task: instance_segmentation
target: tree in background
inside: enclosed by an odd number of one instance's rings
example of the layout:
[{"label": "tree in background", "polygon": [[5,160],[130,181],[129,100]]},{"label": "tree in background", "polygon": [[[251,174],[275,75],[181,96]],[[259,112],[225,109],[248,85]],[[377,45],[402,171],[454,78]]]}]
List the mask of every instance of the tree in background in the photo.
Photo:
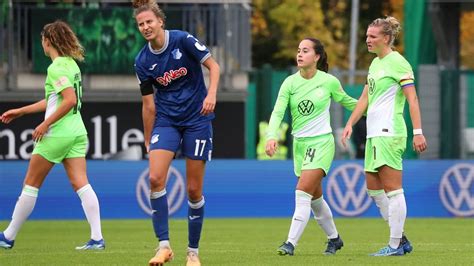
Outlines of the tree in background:
[{"label": "tree in background", "polygon": [[[256,68],[266,63],[270,63],[275,67],[284,67],[293,66],[298,43],[302,38],[310,36],[320,39],[327,49],[330,67],[348,68],[349,45],[351,8],[351,0],[267,0],[253,0],[252,35],[253,63]],[[363,69],[367,68],[374,56],[367,52],[365,42],[365,35],[368,24],[375,18],[390,14],[402,20],[403,2],[398,0],[382,1],[361,0],[360,5],[358,37],[357,64],[358,68]]]},{"label": "tree in background", "polygon": [[460,53],[461,61],[461,67],[472,69],[474,69],[474,59],[473,61],[474,53],[474,28],[471,26],[474,25],[474,11],[467,11],[462,13],[461,18],[461,24],[460,22],[461,27],[460,32],[461,30],[460,37],[461,49]]},{"label": "tree in background", "polygon": [[279,27],[272,20],[269,13],[281,3],[281,0],[252,0],[253,7],[253,11],[251,19],[252,49],[252,62],[255,67],[261,67],[263,64],[271,62],[274,66],[282,67],[286,67],[287,65],[273,60],[273,56],[278,50],[278,45],[279,41],[282,37]]}]

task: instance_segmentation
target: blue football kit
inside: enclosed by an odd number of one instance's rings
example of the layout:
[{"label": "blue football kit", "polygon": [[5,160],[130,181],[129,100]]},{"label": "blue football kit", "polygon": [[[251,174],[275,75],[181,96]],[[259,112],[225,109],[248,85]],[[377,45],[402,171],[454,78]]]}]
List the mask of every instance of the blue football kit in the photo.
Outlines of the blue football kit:
[{"label": "blue football kit", "polygon": [[154,98],[156,109],[156,117],[150,140],[150,150],[163,149],[177,152],[180,147],[184,156],[198,160],[210,160],[212,152],[212,126],[211,122],[214,117],[214,113],[206,115],[201,114],[203,102],[207,95],[207,90],[204,81],[201,64],[211,56],[207,47],[199,42],[194,36],[184,31],[176,30],[165,30],[165,42],[162,48],[158,50],[154,50],[149,42],[143,47],[135,59],[135,69],[142,95],[154,94]]}]

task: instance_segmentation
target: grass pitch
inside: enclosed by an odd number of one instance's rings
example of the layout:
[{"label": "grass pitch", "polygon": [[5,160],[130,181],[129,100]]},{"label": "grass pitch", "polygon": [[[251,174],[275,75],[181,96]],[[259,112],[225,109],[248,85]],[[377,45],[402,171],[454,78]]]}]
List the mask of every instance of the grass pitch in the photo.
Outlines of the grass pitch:
[{"label": "grass pitch", "polygon": [[[344,241],[344,247],[334,256],[323,256],[326,238],[313,218],[309,223],[295,251],[295,255],[281,257],[276,254],[276,249],[286,238],[291,218],[265,219],[206,219],[200,246],[200,256],[202,265],[382,265],[474,265],[474,218],[458,219],[407,219],[406,232],[414,247],[414,251],[406,256],[396,257],[369,257],[368,254],[376,251],[387,243],[389,234],[387,225],[381,219],[340,218],[335,220],[339,232]],[[90,238],[87,221],[65,220],[62,221],[27,221],[16,240],[15,247],[11,250],[0,249],[0,265],[147,265],[148,260],[153,256],[157,244],[150,220],[105,220],[102,225],[106,243],[106,251],[76,251],[73,247],[81,245]],[[187,220],[170,219],[170,235],[175,258],[169,265],[185,265],[185,255],[187,243]],[[7,221],[0,221],[0,230],[6,229]]]}]

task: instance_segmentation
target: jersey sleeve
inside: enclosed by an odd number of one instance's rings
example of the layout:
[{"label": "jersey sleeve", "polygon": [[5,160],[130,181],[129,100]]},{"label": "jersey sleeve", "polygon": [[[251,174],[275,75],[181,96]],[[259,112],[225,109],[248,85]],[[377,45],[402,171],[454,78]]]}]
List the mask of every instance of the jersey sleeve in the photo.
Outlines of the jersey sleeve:
[{"label": "jersey sleeve", "polygon": [[48,75],[52,82],[52,85],[56,94],[60,94],[63,90],[70,87],[74,89],[73,84],[74,81],[72,80],[73,76],[70,72],[68,72],[66,67],[62,67],[57,65],[52,65],[48,70]]},{"label": "jersey sleeve", "polygon": [[211,56],[210,52],[207,47],[203,44],[196,38],[192,35],[188,33],[185,34],[187,34],[182,41],[184,49],[197,61],[201,63],[201,64]]},{"label": "jersey sleeve", "polygon": [[291,84],[290,78],[287,78],[282,84],[273,110],[270,119],[266,135],[267,140],[274,139],[278,139],[278,130],[283,119],[286,109],[288,105],[290,96]]},{"label": "jersey sleeve", "polygon": [[347,109],[352,111],[353,109],[354,111],[356,104],[357,106],[357,100],[348,95],[347,94],[343,89],[341,84],[339,80],[337,78],[333,78],[333,79],[330,83],[331,95],[334,100],[339,103]]},{"label": "jersey sleeve", "polygon": [[406,59],[401,56],[393,63],[392,68],[392,77],[397,81],[395,82],[399,83],[404,80],[414,80],[414,76],[412,68]]},{"label": "jersey sleeve", "polygon": [[136,75],[140,88],[142,96],[152,94],[153,92],[152,80],[148,77],[143,69],[140,64],[137,63],[139,62],[135,62],[134,66],[136,74]]}]

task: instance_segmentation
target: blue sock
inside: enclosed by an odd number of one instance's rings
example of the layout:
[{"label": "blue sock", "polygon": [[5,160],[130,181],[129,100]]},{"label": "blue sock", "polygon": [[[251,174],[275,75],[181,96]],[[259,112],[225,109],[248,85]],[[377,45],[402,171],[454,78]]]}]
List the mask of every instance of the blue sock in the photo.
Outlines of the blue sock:
[{"label": "blue sock", "polygon": [[155,233],[156,237],[161,241],[165,240],[169,240],[168,212],[168,205],[166,191],[164,188],[162,191],[156,192],[152,192],[150,196],[150,200],[152,209],[152,218],[153,226]]},{"label": "blue sock", "polygon": [[201,234],[204,217],[204,205],[205,201],[203,196],[200,201],[196,202],[192,202],[188,201],[188,238],[189,242],[188,247],[191,248],[198,248]]}]

